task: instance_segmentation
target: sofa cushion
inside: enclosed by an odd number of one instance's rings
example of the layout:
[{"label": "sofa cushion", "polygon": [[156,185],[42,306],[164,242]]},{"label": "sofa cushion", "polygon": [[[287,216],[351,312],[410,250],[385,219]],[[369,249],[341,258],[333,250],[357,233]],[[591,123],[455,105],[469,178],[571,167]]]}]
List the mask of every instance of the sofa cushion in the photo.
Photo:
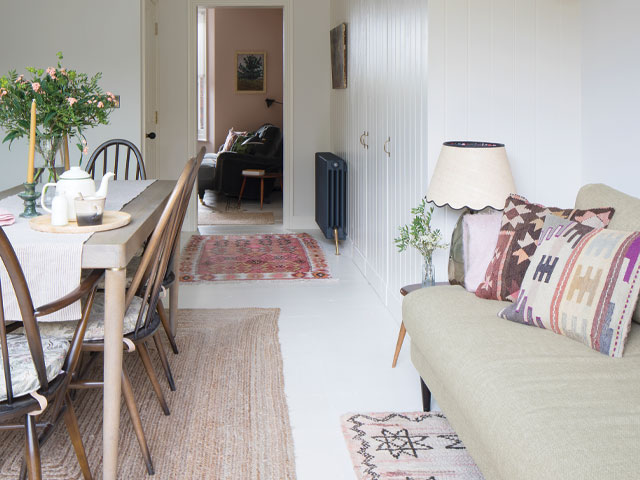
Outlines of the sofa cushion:
[{"label": "sofa cushion", "polygon": [[466,215],[462,216],[464,271],[464,287],[471,292],[475,292],[479,285],[484,279],[487,268],[492,259],[495,247],[497,243],[501,222],[502,212],[492,210],[488,212]]},{"label": "sofa cushion", "polygon": [[[517,195],[510,195],[506,200],[502,218],[502,224],[492,260],[487,270],[484,282],[479,285],[476,291],[476,295],[481,298],[499,300],[514,300],[517,296],[522,280],[530,262],[530,258],[535,251],[537,242],[546,216],[550,214],[577,221],[596,228],[606,227],[614,213],[613,208],[597,208],[586,210],[564,209],[544,206],[532,203]],[[603,204],[599,207],[609,207]]]},{"label": "sofa cushion", "polygon": [[595,229],[579,223],[555,218],[547,217],[537,247],[523,281],[517,301],[499,312],[499,316],[512,321],[547,329],[580,342],[601,353],[614,357],[622,356],[640,286],[639,275],[640,233],[606,229]]},{"label": "sofa cushion", "polygon": [[614,361],[569,339],[544,330],[504,321],[495,314],[509,303],[479,299],[459,286],[443,286],[417,290],[404,298],[403,320],[412,341],[412,361],[431,390],[436,400],[487,479],[520,480],[560,479],[565,480],[600,480],[606,478],[635,478],[640,470],[640,458],[636,453],[640,441],[640,329],[632,329],[623,358]]},{"label": "sofa cushion", "polygon": [[[576,200],[575,207],[581,209],[592,208],[599,205],[610,205],[615,208],[616,212],[610,223],[609,228],[626,231],[640,231],[640,199],[623,193],[603,184],[589,184],[582,187],[579,191]],[[640,323],[640,302],[638,302],[633,316],[635,322]]]}]

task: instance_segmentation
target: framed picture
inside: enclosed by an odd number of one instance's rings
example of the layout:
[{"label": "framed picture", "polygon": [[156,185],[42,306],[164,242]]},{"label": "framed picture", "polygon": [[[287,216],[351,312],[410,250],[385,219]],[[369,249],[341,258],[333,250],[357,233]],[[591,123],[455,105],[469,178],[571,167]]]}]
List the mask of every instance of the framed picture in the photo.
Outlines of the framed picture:
[{"label": "framed picture", "polygon": [[343,89],[347,88],[347,27],[344,22],[330,31],[331,49],[332,79],[332,85],[333,89]]},{"label": "framed picture", "polygon": [[266,52],[236,52],[236,93],[266,93]]}]

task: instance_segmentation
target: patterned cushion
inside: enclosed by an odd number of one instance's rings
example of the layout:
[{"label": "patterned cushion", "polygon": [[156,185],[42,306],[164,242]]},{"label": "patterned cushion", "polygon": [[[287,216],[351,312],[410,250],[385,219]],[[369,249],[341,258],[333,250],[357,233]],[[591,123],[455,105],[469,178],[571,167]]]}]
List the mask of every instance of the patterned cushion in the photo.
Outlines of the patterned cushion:
[{"label": "patterned cushion", "polygon": [[552,208],[530,203],[522,197],[516,195],[512,195],[507,198],[502,218],[502,224],[494,254],[486,273],[484,282],[480,284],[475,293],[479,298],[513,301],[517,295],[524,275],[530,263],[530,258],[536,250],[536,244],[543,226],[545,217],[550,214],[576,221],[595,228],[603,228],[607,226],[614,213],[614,208],[601,208],[585,210]]},{"label": "patterned cushion", "polygon": [[[38,379],[29,348],[26,336],[17,334],[7,334],[7,338],[11,375],[11,382],[14,398],[36,391],[41,387]],[[47,379],[51,381],[58,376],[63,366],[69,347],[69,341],[59,338],[42,338],[42,342]],[[0,401],[7,400],[7,392],[4,374],[0,374]],[[0,366],[2,363],[2,352],[0,352]]]},{"label": "patterned cushion", "polygon": [[228,151],[232,151],[231,150],[235,142],[237,137],[240,135],[246,136],[250,132],[242,131],[235,131],[233,128],[229,129],[227,137],[224,144],[219,152],[219,153]]},{"label": "patterned cushion", "polygon": [[[98,293],[96,295],[85,334],[85,341],[104,339],[104,293]],[[77,321],[66,321],[62,322],[39,322],[40,332],[42,336],[70,339],[73,337],[77,323]],[[141,297],[134,297],[132,302],[126,313],[124,321],[123,334],[134,332],[142,301]],[[15,331],[20,332],[22,328]]]},{"label": "patterned cushion", "polygon": [[517,301],[500,312],[499,316],[517,322],[537,326],[581,342],[600,352],[613,357],[621,357],[626,339],[630,329],[631,319],[640,288],[640,232],[626,232],[614,230],[595,229],[573,221],[565,221],[556,226],[552,220],[544,224],[537,249],[526,272]]}]

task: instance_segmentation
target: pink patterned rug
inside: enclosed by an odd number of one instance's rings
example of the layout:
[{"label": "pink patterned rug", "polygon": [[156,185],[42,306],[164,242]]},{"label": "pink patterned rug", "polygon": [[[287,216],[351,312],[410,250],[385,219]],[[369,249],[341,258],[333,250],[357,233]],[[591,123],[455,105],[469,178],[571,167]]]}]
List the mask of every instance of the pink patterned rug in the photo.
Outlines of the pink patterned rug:
[{"label": "pink patterned rug", "polygon": [[482,475],[459,438],[443,415],[437,412],[414,412],[410,413],[385,413],[347,414],[341,418],[342,428],[357,478],[363,480],[483,480]]},{"label": "pink patterned rug", "polygon": [[180,282],[189,283],[218,281],[265,280],[327,279],[331,278],[326,259],[322,250],[316,241],[307,233],[295,234],[231,235],[193,235],[182,253],[180,268]]}]

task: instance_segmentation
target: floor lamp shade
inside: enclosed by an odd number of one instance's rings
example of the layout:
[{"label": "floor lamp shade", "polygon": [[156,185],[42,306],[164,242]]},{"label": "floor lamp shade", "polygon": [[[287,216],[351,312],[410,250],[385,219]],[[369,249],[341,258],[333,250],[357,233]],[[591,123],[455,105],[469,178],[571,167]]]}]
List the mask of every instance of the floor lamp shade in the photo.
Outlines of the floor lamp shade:
[{"label": "floor lamp shade", "polygon": [[488,206],[501,211],[504,207],[505,201],[509,194],[516,193],[515,186],[505,148],[503,144],[480,142],[461,142],[457,141],[444,143],[428,188],[427,200],[439,206],[449,205],[452,209],[460,209],[466,207],[475,210],[481,210]]}]

